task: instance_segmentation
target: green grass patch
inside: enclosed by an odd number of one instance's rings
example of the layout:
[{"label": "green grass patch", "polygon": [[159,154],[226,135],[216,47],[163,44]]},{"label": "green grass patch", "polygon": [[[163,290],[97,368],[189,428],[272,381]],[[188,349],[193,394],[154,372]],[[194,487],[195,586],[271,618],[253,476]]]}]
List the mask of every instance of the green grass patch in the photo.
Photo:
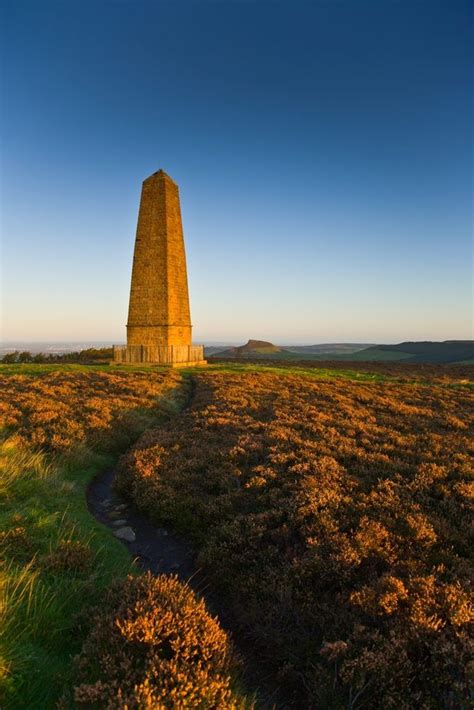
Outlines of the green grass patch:
[{"label": "green grass patch", "polygon": [[[255,363],[228,362],[224,363],[209,364],[205,371],[214,372],[244,373],[255,372],[266,372],[283,376],[292,375],[303,376],[318,380],[339,379],[374,382],[393,381],[397,381],[397,377],[378,373],[372,373],[353,370],[349,369],[345,370],[325,368],[320,368],[288,365],[282,366],[262,365]],[[195,374],[202,372],[202,368],[190,368],[183,372],[184,375]]]},{"label": "green grass patch", "polygon": [[[71,657],[80,650],[81,637],[75,631],[75,617],[87,603],[98,601],[103,590],[113,579],[123,577],[130,571],[130,559],[126,549],[92,518],[86,507],[85,489],[92,476],[106,465],[112,465],[114,459],[82,450],[77,459],[66,463],[48,461],[46,456],[38,454],[27,455],[6,443],[2,447],[3,504],[0,514],[0,528],[7,533],[2,539],[5,562],[1,574],[2,637],[1,642],[2,668],[1,687],[6,708],[52,708],[68,679]],[[69,566],[67,560],[54,567],[50,559],[66,544],[74,544],[85,560],[79,569]]]}]

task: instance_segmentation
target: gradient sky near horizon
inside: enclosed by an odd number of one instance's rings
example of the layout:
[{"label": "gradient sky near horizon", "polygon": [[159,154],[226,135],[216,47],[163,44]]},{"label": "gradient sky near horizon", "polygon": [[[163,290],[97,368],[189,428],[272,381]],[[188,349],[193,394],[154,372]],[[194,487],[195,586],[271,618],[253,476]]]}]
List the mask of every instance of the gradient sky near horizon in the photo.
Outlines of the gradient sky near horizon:
[{"label": "gradient sky near horizon", "polygon": [[180,185],[195,341],[242,342],[250,337],[282,343],[375,342],[472,337],[472,17],[470,1],[349,0],[310,2],[97,0],[2,2],[3,135],[2,182],[2,335],[4,340],[124,340],[133,249],[141,181],[161,167]]}]

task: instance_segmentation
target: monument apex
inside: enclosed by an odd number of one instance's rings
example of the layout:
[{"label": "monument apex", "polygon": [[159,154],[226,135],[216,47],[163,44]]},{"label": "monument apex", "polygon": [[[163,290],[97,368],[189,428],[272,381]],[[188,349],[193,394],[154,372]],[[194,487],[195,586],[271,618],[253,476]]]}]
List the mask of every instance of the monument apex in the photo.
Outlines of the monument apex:
[{"label": "monument apex", "polygon": [[162,169],[143,180],[134,252],[127,329],[127,346],[114,346],[114,358],[115,362],[146,362],[181,366],[204,363],[203,346],[193,346],[184,240],[178,186]]}]

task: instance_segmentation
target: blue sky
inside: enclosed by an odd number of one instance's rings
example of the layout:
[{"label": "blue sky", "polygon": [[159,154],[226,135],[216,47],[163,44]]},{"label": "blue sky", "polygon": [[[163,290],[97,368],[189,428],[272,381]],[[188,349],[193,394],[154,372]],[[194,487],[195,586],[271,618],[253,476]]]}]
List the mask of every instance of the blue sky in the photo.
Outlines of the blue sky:
[{"label": "blue sky", "polygon": [[2,2],[2,64],[2,276],[3,338],[10,340],[124,340],[135,229],[142,180],[161,167],[180,184],[195,341],[243,341],[252,336],[277,342],[396,342],[408,339],[472,338],[472,106],[471,65],[472,20],[469,1],[374,1],[276,2],[96,0],[24,2]]}]

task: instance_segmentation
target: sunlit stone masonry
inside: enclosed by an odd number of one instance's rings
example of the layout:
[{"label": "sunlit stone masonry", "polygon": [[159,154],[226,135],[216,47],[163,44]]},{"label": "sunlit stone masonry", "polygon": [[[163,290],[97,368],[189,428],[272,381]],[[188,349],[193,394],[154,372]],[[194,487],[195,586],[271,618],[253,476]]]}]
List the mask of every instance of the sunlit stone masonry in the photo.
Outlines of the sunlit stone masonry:
[{"label": "sunlit stone masonry", "polygon": [[114,346],[114,361],[120,363],[152,363],[179,366],[205,364],[203,345],[192,345],[192,329],[190,315],[186,262],[178,186],[162,169],[143,181],[134,253],[127,330],[127,346]]}]

